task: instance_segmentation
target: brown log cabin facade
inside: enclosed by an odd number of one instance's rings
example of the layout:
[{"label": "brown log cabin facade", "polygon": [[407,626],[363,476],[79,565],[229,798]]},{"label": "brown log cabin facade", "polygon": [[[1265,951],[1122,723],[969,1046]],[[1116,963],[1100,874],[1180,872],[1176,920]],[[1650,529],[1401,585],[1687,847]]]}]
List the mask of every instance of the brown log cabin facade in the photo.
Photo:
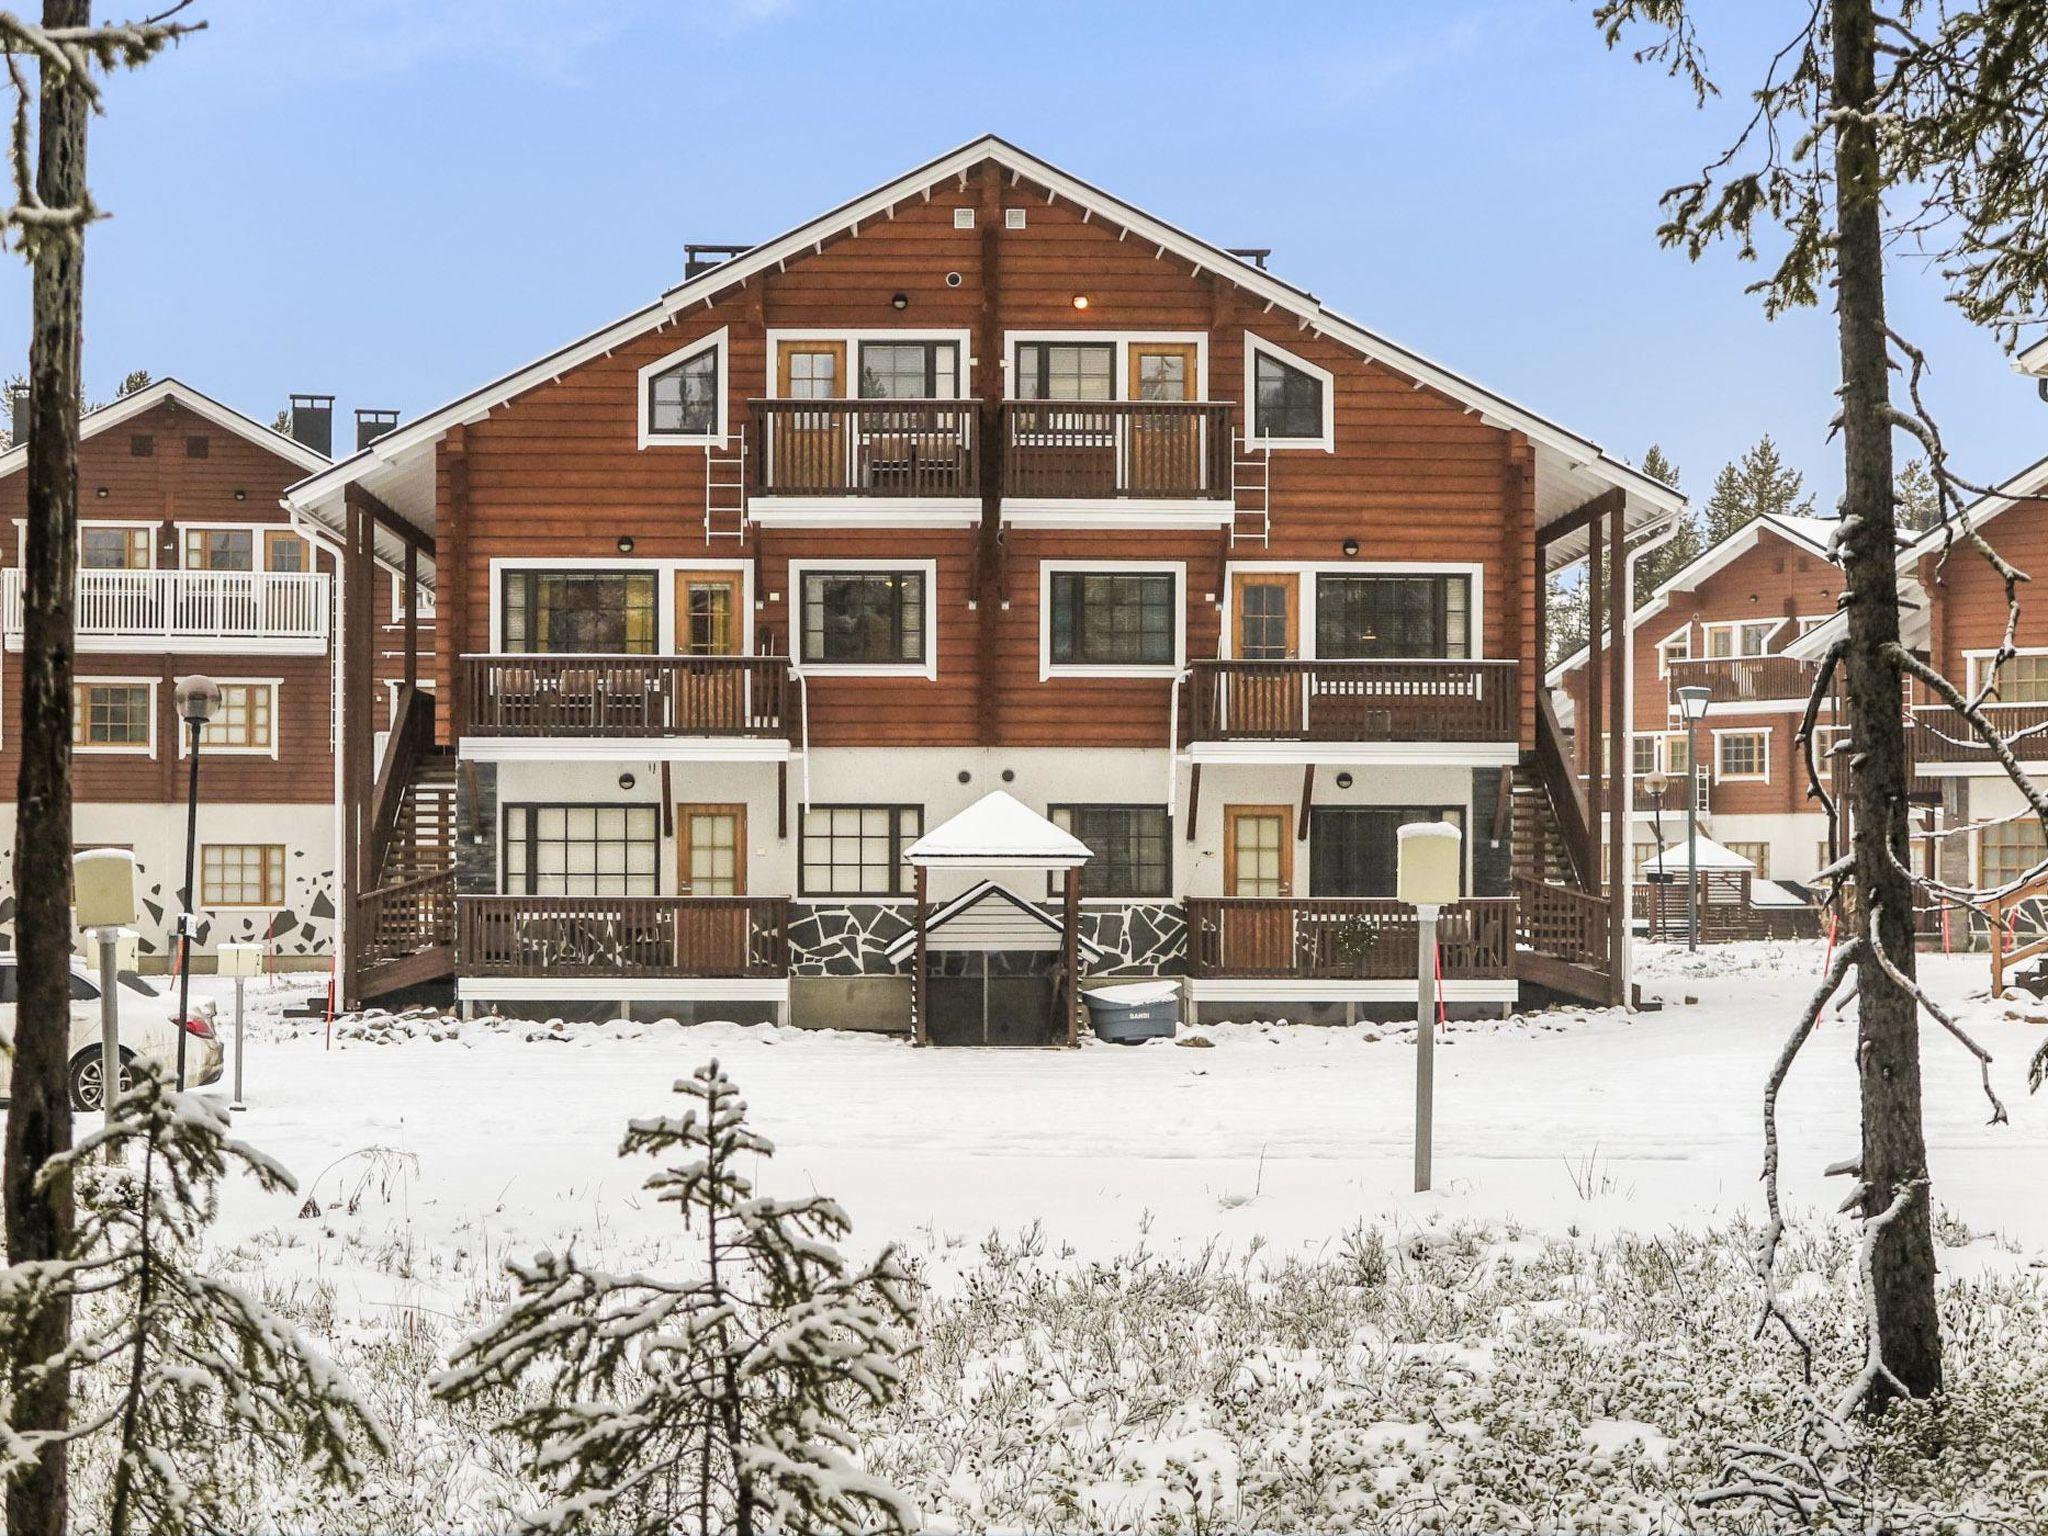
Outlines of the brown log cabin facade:
[{"label": "brown log cabin facade", "polygon": [[[205,966],[220,941],[261,942],[278,968],[326,968],[334,962],[340,888],[336,872],[335,551],[321,529],[296,525],[279,502],[285,488],[331,462],[323,447],[265,427],[176,379],[162,379],[83,417],[80,446],[80,556],[75,617],[74,838],[80,847],[128,847],[138,859],[137,961],[147,969],[168,965],[183,899],[189,755],[172,700],[177,678],[202,673],[223,684],[223,706],[202,739],[194,963]],[[0,823],[11,846],[19,746],[25,447],[0,453],[0,576],[0,780],[9,788]],[[401,601],[390,573],[371,590],[377,670],[391,678],[402,663]],[[12,925],[11,856],[0,860],[0,926]],[[321,424],[308,397],[301,424],[310,432]],[[414,650],[431,655],[430,619]]]},{"label": "brown log cabin facade", "polygon": [[[1646,597],[1636,611],[1628,733],[1635,782],[1627,835],[1631,880],[1640,885],[1644,863],[1667,845],[1683,856],[1689,813],[1696,803],[1701,834],[1749,861],[1753,879],[1788,883],[1794,896],[1831,862],[1827,817],[1807,795],[1808,777],[1794,738],[1819,669],[1792,648],[1836,613],[1842,577],[1831,556],[1832,521],[1812,517],[1770,516],[1759,519],[1707,550]],[[1582,649],[1552,669],[1549,682],[1558,692],[1560,717],[1571,724],[1575,767],[1583,783],[1612,749],[1590,726],[1588,650]],[[1706,712],[1695,729],[1700,759],[1693,764],[1677,690],[1690,686],[1708,689]],[[1832,699],[1824,706],[1822,746],[1832,745]],[[1717,898],[1739,887],[1725,880],[1712,888]]]},{"label": "brown log cabin facade", "polygon": [[[341,541],[346,585],[378,559],[412,562],[437,593],[439,647],[380,756],[370,729],[362,633],[343,647],[344,992],[354,1001],[452,975],[466,1007],[570,1007],[917,1030],[920,1039],[986,1039],[997,1014],[1040,1008],[1061,970],[1097,979],[1177,975],[1201,1016],[1316,1018],[1413,1011],[1413,926],[1392,898],[1394,827],[1415,818],[1456,820],[1465,834],[1467,898],[1451,913],[1443,969],[1452,1007],[1501,1011],[1526,983],[1618,1000],[1626,984],[1625,929],[1607,903],[1627,872],[1596,865],[1591,818],[1622,815],[1629,765],[1616,754],[1606,803],[1576,784],[1540,694],[1544,572],[1594,549],[1609,552],[1679,513],[1682,498],[1583,439],[1346,319],[1274,276],[994,138],[979,140],[784,235],[693,273],[653,305],[434,412],[290,490],[287,505]],[[981,883],[965,871],[910,868],[908,845],[1000,788],[1092,849],[1073,894],[1045,875],[1005,874],[1002,893],[1069,929],[1053,962],[1019,938],[973,939]],[[459,818],[454,862],[392,879],[396,807],[422,766],[453,764]],[[1628,632],[1613,623],[1606,678],[1619,699]]]}]

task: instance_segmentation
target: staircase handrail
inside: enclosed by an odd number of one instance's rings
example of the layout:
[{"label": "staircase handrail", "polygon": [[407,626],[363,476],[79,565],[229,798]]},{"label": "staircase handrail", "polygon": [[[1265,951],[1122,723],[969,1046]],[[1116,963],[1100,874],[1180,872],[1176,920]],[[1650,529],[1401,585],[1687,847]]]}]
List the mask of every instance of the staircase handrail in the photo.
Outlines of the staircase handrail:
[{"label": "staircase handrail", "polygon": [[381,872],[407,787],[416,772],[420,760],[434,744],[434,694],[413,684],[399,684],[393,706],[393,722],[372,788],[368,817],[370,869]]},{"label": "staircase handrail", "polygon": [[1539,782],[1548,798],[1576,878],[1590,884],[1594,876],[1595,846],[1585,791],[1566,755],[1563,744],[1563,732],[1547,689],[1538,689],[1534,759]]}]

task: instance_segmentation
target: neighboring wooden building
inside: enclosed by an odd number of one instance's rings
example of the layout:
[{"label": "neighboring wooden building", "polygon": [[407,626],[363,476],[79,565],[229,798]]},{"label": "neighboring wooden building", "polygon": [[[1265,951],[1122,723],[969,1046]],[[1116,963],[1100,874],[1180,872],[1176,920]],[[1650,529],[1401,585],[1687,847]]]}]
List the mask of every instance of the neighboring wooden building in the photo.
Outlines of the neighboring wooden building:
[{"label": "neighboring wooden building", "polygon": [[[140,953],[146,968],[167,965],[185,877],[188,737],[172,706],[176,678],[202,672],[224,685],[224,705],[202,740],[198,852],[199,954],[224,940],[264,941],[279,967],[328,966],[337,930],[334,555],[280,507],[283,488],[330,463],[327,454],[237,413],[175,379],[164,379],[85,416],[80,425],[80,561],[76,613],[73,835],[80,847],[130,847],[140,865]],[[0,924],[12,925],[13,792],[18,771],[25,446],[0,454],[0,537],[6,552],[0,601],[0,794]],[[389,619],[394,593],[382,588],[372,597],[380,629]]]},{"label": "neighboring wooden building", "polygon": [[[1815,663],[1788,653],[1788,647],[1835,615],[1842,574],[1831,558],[1832,520],[1771,515],[1757,520],[1701,554],[1662,585],[1636,611],[1629,743],[1636,784],[1628,834],[1632,879],[1661,844],[1684,845],[1689,806],[1697,799],[1702,833],[1751,861],[1756,878],[1805,885],[1828,863],[1826,816],[1807,795],[1808,776],[1793,739],[1816,677]],[[1586,725],[1587,651],[1583,650],[1552,669],[1548,681],[1566,700],[1559,713],[1573,725],[1575,762],[1585,779],[1598,739]],[[1701,761],[1691,764],[1677,689],[1706,686],[1712,699],[1697,731]],[[1665,781],[1661,797],[1644,785],[1653,773]]]},{"label": "neighboring wooden building", "polygon": [[[1464,827],[1469,898],[1452,918],[1444,975],[1455,1006],[1501,1010],[1525,981],[1620,997],[1627,963],[1578,792],[1540,698],[1544,574],[1676,516],[1683,499],[1587,441],[1331,311],[1298,287],[989,137],[701,272],[623,320],[424,416],[288,492],[287,505],[343,542],[349,572],[409,558],[437,591],[443,645],[379,759],[353,630],[344,642],[343,737],[351,998],[451,975],[470,1006],[609,1008],[908,1028],[913,985],[898,943],[922,912],[905,848],[999,787],[1084,840],[1080,953],[1094,976],[1184,975],[1201,1013],[1296,1018],[1413,1010],[1412,926],[1392,898],[1394,827],[1422,816]],[[461,817],[454,867],[395,879],[393,813],[413,775],[454,764]],[[940,947],[930,973],[1010,981],[1013,1009],[1054,984],[1029,957]],[[970,890],[968,873],[933,870],[934,907]],[[1009,894],[1058,905],[1047,879],[1010,873]]]}]

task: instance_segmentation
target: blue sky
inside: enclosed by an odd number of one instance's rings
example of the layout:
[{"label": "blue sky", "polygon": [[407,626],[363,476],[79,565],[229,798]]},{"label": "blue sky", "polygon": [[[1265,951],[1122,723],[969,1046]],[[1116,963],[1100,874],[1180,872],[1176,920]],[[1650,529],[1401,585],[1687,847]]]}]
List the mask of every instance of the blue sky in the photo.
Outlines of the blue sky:
[{"label": "blue sky", "polygon": [[[1677,83],[1602,47],[1584,0],[1095,3],[937,4],[825,0],[199,0],[210,29],[146,71],[114,80],[90,146],[91,185],[112,216],[89,236],[86,364],[89,389],[103,396],[129,367],[169,372],[266,419],[293,389],[416,414],[640,304],[679,278],[684,241],[746,241],[774,233],[973,136],[991,130],[1218,243],[1272,245],[1275,269],[1374,327],[1634,458],[1660,441],[1701,496],[1717,467],[1768,429],[1830,505],[1840,477],[1826,434],[1835,343],[1824,313],[1767,323],[1741,286],[1754,274],[1723,253],[1695,265],[1655,244],[1656,195],[1720,146],[1735,107],[1698,112]],[[1896,265],[1893,314],[1933,355],[1933,392],[1961,466],[1984,478],[2009,473],[2048,451],[2048,410],[1993,343],[1944,309],[1930,277]],[[1803,3],[1717,0],[1704,13],[1709,52],[1729,82],[1745,81]],[[27,346],[28,276],[13,261],[0,270],[0,353],[19,359]]]}]

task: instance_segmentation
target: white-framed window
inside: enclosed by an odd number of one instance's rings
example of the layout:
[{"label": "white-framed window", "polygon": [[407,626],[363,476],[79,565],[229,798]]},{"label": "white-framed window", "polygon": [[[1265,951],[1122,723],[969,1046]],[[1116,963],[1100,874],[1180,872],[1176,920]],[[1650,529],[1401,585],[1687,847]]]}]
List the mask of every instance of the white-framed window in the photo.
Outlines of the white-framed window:
[{"label": "white-framed window", "polygon": [[1006,397],[1013,400],[1099,402],[1134,400],[1197,401],[1209,399],[1209,332],[1200,331],[1028,330],[1005,331]]},{"label": "white-framed window", "polygon": [[201,524],[180,524],[181,568],[190,571],[230,572],[251,572],[257,569],[257,529],[251,525]]},{"label": "white-framed window", "polygon": [[[201,732],[201,750],[205,755],[224,754],[278,757],[281,679],[220,679],[221,701],[214,715]],[[178,734],[180,758],[189,752],[189,729],[181,729]]]},{"label": "white-framed window", "polygon": [[795,630],[795,660],[798,671],[847,676],[937,676],[936,561],[848,560],[791,560],[790,569]]},{"label": "white-framed window", "polygon": [[1273,342],[1246,331],[1245,336],[1245,405],[1249,441],[1264,448],[1334,450],[1334,380],[1331,373]]},{"label": "white-framed window", "polygon": [[[2048,651],[2027,649],[2007,658],[1997,672],[1994,690],[1987,702],[2012,704],[2048,702]],[[1970,696],[1974,697],[1988,679],[1995,652],[1966,653]]]},{"label": "white-framed window", "polygon": [[1703,622],[1706,659],[1737,659],[1768,655],[1768,641],[1781,625],[1783,619]]},{"label": "white-framed window", "polygon": [[1769,777],[1769,729],[1729,729],[1714,731],[1716,782],[1739,781],[1767,781]]},{"label": "white-framed window", "polygon": [[156,756],[156,703],[159,686],[156,679],[102,677],[75,679],[73,686],[73,751],[79,754]]},{"label": "white-framed window", "polygon": [[1659,737],[1650,734],[1636,733],[1632,740],[1632,758],[1634,774],[1639,777],[1660,771]]},{"label": "white-framed window", "polygon": [[80,525],[79,566],[81,570],[148,570],[154,567],[155,525],[140,523],[109,523],[87,522]]},{"label": "white-framed window", "polygon": [[638,373],[638,446],[724,446],[728,432],[727,374],[728,332],[722,327],[642,367]]},{"label": "white-framed window", "polygon": [[2039,817],[2030,813],[2024,813],[1982,828],[1976,833],[1978,872],[1973,883],[1981,889],[1993,889],[2014,884],[2048,858],[2048,851]]},{"label": "white-framed window", "polygon": [[205,908],[240,907],[271,908],[282,907],[285,896],[285,846],[276,844],[209,844],[202,844],[199,851],[200,907]]},{"label": "white-framed window", "polygon": [[1040,680],[1062,674],[1104,676],[1171,676],[1183,666],[1185,651],[1184,595],[1186,579],[1184,562],[1101,562],[1051,560],[1040,562]]},{"label": "white-framed window", "polygon": [[904,855],[922,833],[924,810],[922,804],[815,804],[805,808],[799,827],[799,894],[803,896],[903,897],[914,892],[914,874]]},{"label": "white-framed window", "polygon": [[1669,635],[1657,645],[1660,678],[1669,678],[1671,662],[1689,660],[1691,656],[1691,631],[1689,624]]},{"label": "white-framed window", "polygon": [[502,807],[503,889],[514,894],[568,896],[650,896],[659,894],[660,844],[659,807],[647,803],[513,802]]}]

